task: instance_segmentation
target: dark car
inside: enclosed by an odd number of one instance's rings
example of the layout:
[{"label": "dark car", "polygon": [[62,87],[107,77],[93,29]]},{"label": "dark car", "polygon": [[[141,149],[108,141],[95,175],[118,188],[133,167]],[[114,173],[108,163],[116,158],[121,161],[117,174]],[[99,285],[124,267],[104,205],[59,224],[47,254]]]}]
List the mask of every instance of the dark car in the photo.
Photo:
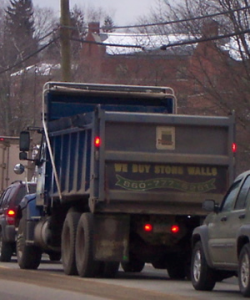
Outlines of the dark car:
[{"label": "dark car", "polygon": [[232,276],[237,276],[240,290],[244,297],[250,297],[250,171],[246,171],[237,177],[227,193],[221,205],[217,205],[213,200],[205,200],[204,205],[208,210],[213,211],[206,218],[203,225],[197,227],[193,232],[192,241],[193,248],[191,266],[191,277],[193,286],[197,290],[212,290],[217,282]]},{"label": "dark car", "polygon": [[11,261],[10,260],[15,251],[16,247],[15,239],[16,241],[15,219],[17,211],[17,208],[22,199],[26,194],[35,193],[36,189],[36,183],[30,182],[15,181],[5,190],[1,196],[0,201],[0,261],[5,262]]}]

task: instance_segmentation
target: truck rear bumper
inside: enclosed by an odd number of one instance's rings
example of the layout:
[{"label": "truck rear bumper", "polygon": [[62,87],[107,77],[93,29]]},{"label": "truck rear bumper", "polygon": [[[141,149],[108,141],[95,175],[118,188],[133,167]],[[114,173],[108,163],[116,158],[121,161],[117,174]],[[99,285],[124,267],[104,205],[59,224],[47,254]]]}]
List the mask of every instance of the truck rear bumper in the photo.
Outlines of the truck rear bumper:
[{"label": "truck rear bumper", "polygon": [[[195,194],[195,193],[187,195],[186,193],[174,193],[169,192],[167,193],[163,192],[151,193],[120,191],[110,190],[106,195],[106,199],[103,201],[98,201],[97,199],[95,210],[97,212],[103,212],[130,213],[134,214],[143,213],[149,214],[188,215],[204,216],[208,214],[202,208],[202,203],[208,195]],[[218,202],[221,200],[222,196],[219,194],[213,194],[213,199]]]}]

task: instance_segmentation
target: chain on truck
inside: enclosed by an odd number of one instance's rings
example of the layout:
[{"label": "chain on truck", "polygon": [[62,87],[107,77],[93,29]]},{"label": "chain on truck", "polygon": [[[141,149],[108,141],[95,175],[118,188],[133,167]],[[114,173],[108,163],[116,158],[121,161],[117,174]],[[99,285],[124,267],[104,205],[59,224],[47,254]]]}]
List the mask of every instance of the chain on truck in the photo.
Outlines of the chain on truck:
[{"label": "chain on truck", "polygon": [[[201,223],[204,218],[204,213],[200,204],[209,197],[220,201],[234,177],[234,154],[231,147],[235,142],[235,126],[234,113],[224,117],[181,115],[176,114],[176,99],[172,88],[161,87],[89,84],[50,82],[44,85],[43,95],[41,141],[38,155],[35,160],[37,168],[37,195],[28,195],[22,202],[19,209],[19,222],[17,236],[17,255],[19,266],[25,269],[35,269],[40,265],[42,253],[48,253],[52,259],[62,259],[64,271],[67,275],[76,274],[82,277],[93,277],[98,276],[111,277],[115,276],[120,263],[124,271],[139,272],[143,269],[145,263],[151,263],[155,268],[166,269],[171,278],[185,278],[189,263],[191,250],[190,239],[193,229]],[[30,159],[27,154],[29,147],[29,131],[23,131],[20,136],[20,159]]]}]

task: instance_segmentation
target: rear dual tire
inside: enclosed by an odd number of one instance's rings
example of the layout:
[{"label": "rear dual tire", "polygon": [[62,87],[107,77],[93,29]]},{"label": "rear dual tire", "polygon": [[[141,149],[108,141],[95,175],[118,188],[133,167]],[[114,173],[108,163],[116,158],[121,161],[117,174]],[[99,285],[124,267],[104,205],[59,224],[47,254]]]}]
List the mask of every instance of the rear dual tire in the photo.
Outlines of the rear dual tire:
[{"label": "rear dual tire", "polygon": [[94,218],[93,214],[89,213],[83,213],[79,221],[77,229],[76,240],[76,265],[79,276],[84,277],[100,277],[111,278],[115,277],[119,267],[119,262],[112,262],[96,261],[93,256],[94,250]]},{"label": "rear dual tire", "polygon": [[61,237],[62,245],[62,249],[61,254],[62,262],[65,274],[70,275],[76,275],[78,274],[76,264],[75,253],[76,235],[77,227],[79,220],[81,216],[81,213],[73,211],[69,211],[64,222],[62,232],[62,239]]},{"label": "rear dual tire", "polygon": [[110,278],[115,277],[119,267],[119,262],[110,262],[98,261],[94,260],[93,252],[94,242],[94,217],[92,213],[81,213],[73,211],[69,211],[64,222],[62,233],[62,261],[65,274],[70,275],[77,275],[77,274],[81,277],[103,277]]},{"label": "rear dual tire", "polygon": [[95,277],[99,274],[101,266],[101,262],[94,261],[93,252],[94,235],[94,231],[93,227],[94,223],[93,215],[90,213],[83,213],[80,219],[77,227],[76,240],[76,265],[79,276],[84,277]]}]

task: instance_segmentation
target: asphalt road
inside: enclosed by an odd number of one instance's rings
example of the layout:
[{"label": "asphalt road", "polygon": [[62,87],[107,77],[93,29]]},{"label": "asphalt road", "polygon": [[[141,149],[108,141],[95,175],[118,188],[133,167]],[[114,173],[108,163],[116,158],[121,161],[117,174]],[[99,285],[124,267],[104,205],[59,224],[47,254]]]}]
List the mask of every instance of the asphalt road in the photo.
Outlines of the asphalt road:
[{"label": "asphalt road", "polygon": [[156,270],[148,264],[141,273],[125,273],[120,269],[115,279],[91,279],[81,278],[77,276],[66,276],[60,263],[55,264],[45,261],[40,265],[38,270],[20,270],[15,260],[10,263],[0,263],[0,300],[51,300],[55,299],[66,300],[113,300],[133,300],[137,299],[150,300],[218,300],[230,299],[237,300],[243,298],[239,292],[236,277],[216,284],[214,291],[210,292],[201,292],[195,291],[189,281],[185,281],[169,280],[166,270]]}]

